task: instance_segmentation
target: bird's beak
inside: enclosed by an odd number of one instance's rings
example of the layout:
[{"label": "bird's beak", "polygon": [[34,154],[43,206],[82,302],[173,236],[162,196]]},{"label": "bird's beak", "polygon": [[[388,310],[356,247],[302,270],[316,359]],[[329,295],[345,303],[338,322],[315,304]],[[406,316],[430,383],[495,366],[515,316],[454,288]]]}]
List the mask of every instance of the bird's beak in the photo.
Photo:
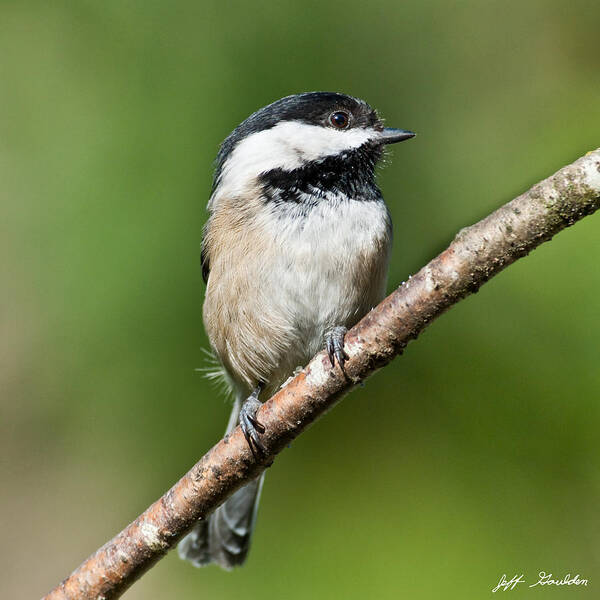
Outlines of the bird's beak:
[{"label": "bird's beak", "polygon": [[390,144],[400,142],[414,137],[416,134],[413,132],[401,129],[391,128],[384,128],[379,138],[380,141],[385,144]]}]

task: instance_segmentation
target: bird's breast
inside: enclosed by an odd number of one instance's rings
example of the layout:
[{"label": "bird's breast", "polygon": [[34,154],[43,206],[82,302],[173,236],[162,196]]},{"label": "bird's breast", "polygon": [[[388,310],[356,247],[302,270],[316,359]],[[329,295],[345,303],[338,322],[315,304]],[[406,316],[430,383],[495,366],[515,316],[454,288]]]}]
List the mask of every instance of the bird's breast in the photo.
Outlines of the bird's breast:
[{"label": "bird's breast", "polygon": [[385,292],[389,254],[392,234],[389,214],[383,201],[358,201],[346,200],[337,204],[324,202],[314,207],[301,220],[295,216],[281,217],[274,243],[279,250],[270,275],[270,285],[274,288],[280,311],[288,316],[296,329],[307,360],[322,347],[323,333],[329,328],[340,325],[351,327],[369,310],[380,301]]},{"label": "bird's breast", "polygon": [[342,202],[321,201],[305,211],[302,206],[268,207],[254,213],[251,224],[234,227],[211,259],[211,270],[204,310],[206,328],[212,343],[225,367],[235,380],[244,382],[249,388],[258,381],[279,386],[297,366],[303,366],[323,345],[323,335],[327,329],[341,324],[349,328],[382,299],[385,289],[392,232],[389,214],[383,200],[355,201],[346,199]]}]

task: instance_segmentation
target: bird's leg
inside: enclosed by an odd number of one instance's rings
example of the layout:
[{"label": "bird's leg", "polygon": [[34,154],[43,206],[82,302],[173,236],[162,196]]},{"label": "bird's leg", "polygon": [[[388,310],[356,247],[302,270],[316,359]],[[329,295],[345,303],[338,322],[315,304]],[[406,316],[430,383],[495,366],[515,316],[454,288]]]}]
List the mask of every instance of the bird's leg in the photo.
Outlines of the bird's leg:
[{"label": "bird's leg", "polygon": [[328,353],[332,368],[335,367],[336,360],[343,372],[346,360],[349,358],[344,349],[344,338],[348,328],[341,326],[337,326],[332,328],[325,333],[326,348]]},{"label": "bird's leg", "polygon": [[259,384],[244,402],[240,410],[239,421],[242,431],[253,453],[255,448],[263,454],[266,454],[266,450],[258,435],[265,432],[265,428],[256,418],[256,414],[262,403],[260,402],[259,397],[261,391],[261,387]]}]

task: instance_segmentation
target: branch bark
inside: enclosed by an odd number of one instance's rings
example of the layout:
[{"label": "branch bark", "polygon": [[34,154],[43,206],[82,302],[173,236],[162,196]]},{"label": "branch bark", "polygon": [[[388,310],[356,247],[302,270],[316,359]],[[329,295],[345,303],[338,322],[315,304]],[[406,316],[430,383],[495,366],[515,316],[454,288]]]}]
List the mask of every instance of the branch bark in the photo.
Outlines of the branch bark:
[{"label": "branch bark", "polygon": [[538,184],[476,224],[460,231],[448,248],[397,289],[355,326],[346,336],[346,350],[349,356],[344,375],[338,367],[332,370],[324,352],[319,353],[304,370],[261,407],[258,417],[267,430],[262,438],[269,455],[259,460],[251,453],[239,427],[219,442],[176,484],[132,523],[93,554],[68,577],[47,595],[44,599],[100,599],[117,598],[139,577],[171,549],[198,519],[205,518],[234,491],[263,471],[286,445],[360,382],[393,359],[436,318],[461,299],[478,290],[480,286],[503,269],[561,231],[600,208],[600,149],[596,149]]}]

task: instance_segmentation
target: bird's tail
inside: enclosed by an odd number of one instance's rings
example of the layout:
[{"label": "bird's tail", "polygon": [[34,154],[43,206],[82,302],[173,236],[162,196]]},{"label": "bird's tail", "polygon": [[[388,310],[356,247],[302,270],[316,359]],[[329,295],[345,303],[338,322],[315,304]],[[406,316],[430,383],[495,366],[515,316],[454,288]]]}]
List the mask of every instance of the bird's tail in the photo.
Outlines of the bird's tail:
[{"label": "bird's tail", "polygon": [[[225,569],[229,570],[244,563],[249,550],[260,495],[265,473],[237,491],[210,515],[208,519],[198,522],[187,536],[177,545],[180,558],[190,561],[194,566],[201,567],[214,562]],[[237,397],[227,427],[226,434],[236,428],[243,397]]]}]

